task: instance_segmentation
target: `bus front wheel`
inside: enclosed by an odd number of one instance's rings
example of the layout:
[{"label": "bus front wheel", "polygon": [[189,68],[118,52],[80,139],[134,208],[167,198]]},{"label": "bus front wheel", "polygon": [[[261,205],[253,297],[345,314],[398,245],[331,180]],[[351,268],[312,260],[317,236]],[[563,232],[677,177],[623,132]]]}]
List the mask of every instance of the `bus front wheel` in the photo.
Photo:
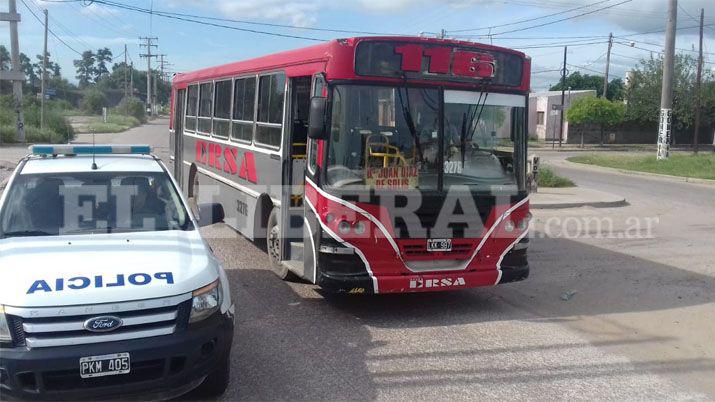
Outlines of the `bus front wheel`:
[{"label": "bus front wheel", "polygon": [[291,280],[295,279],[295,275],[290,271],[286,265],[281,262],[281,247],[282,241],[279,220],[280,216],[278,208],[273,208],[269,216],[267,224],[266,245],[266,250],[268,254],[270,265],[273,272],[282,280]]}]

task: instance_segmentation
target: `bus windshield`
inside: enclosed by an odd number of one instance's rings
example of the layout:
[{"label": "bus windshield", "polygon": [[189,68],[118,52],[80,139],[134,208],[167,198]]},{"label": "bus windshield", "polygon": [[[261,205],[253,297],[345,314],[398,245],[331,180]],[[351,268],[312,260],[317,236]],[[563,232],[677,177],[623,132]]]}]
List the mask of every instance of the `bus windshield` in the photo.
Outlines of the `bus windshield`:
[{"label": "bus windshield", "polygon": [[[327,184],[334,188],[365,189],[397,189],[447,190],[452,186],[466,186],[490,189],[494,187],[516,189],[514,162],[515,143],[512,139],[523,138],[523,133],[513,132],[522,124],[512,124],[517,119],[523,119],[525,96],[468,91],[444,90],[444,133],[439,131],[440,95],[438,88],[413,88],[386,86],[338,85],[333,88],[330,138],[327,173]],[[442,189],[438,188],[440,176],[442,180]]]}]

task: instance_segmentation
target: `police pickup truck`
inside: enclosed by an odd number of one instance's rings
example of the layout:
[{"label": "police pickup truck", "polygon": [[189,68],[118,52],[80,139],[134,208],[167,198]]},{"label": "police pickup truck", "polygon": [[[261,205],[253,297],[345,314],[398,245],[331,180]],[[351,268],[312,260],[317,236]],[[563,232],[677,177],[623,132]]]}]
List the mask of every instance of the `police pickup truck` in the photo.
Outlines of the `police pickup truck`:
[{"label": "police pickup truck", "polygon": [[223,393],[229,380],[230,350],[232,342],[234,310],[226,274],[197,230],[201,226],[223,221],[223,209],[217,204],[201,205],[196,219],[163,163],[152,154],[149,146],[84,145],[36,146],[19,163],[0,199],[0,399],[115,399],[119,398],[162,399],[178,396],[198,387],[197,394],[211,396]]}]

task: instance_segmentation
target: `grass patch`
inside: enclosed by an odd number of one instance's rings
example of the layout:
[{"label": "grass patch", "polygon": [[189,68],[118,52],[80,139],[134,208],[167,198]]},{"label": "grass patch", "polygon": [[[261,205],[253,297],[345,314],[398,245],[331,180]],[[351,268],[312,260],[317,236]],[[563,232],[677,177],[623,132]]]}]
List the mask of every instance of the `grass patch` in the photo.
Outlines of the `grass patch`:
[{"label": "grass patch", "polygon": [[553,188],[576,187],[575,183],[571,180],[567,178],[560,176],[556,175],[550,168],[546,167],[540,167],[538,172],[537,181],[538,187]]},{"label": "grass patch", "polygon": [[107,117],[107,123],[104,123],[101,116],[93,116],[87,124],[80,127],[78,132],[89,133],[93,132],[98,133],[116,133],[125,131],[133,127],[135,127],[141,124],[139,120],[132,116],[110,114]]},{"label": "grass patch", "polygon": [[[66,136],[57,133],[50,129],[46,128],[40,131],[39,127],[25,125],[25,139],[26,143],[67,143],[68,140]],[[16,125],[0,125],[0,137],[2,137],[2,142],[6,144],[9,143],[17,143],[16,132]]]},{"label": "grass patch", "polygon": [[685,177],[715,180],[715,154],[710,152],[704,152],[697,155],[691,154],[673,154],[666,160],[662,161],[658,161],[655,155],[606,155],[592,154],[576,156],[568,158],[569,161],[573,162],[620,169],[661,174]]}]

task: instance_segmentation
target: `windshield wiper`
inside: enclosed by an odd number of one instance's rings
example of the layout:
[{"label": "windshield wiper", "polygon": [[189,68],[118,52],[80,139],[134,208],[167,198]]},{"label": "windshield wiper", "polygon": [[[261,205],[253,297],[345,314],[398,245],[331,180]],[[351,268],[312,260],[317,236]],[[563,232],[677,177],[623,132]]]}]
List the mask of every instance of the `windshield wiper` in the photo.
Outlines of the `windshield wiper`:
[{"label": "windshield wiper", "polygon": [[21,237],[45,236],[51,236],[52,234],[47,232],[36,230],[26,230],[24,231],[18,231],[4,232],[0,237],[0,238]]},{"label": "windshield wiper", "polygon": [[415,124],[410,111],[409,96],[408,87],[406,86],[404,87],[407,99],[407,106],[403,100],[401,88],[397,88],[398,95],[404,119],[405,119],[409,131],[414,141],[417,152],[417,158],[419,163],[423,162],[423,155],[420,140],[416,130]]},{"label": "windshield wiper", "polygon": [[[472,141],[474,135],[476,131],[476,126],[481,118],[481,115],[486,105],[487,98],[489,93],[487,92],[481,92],[474,110],[470,113],[466,113],[462,116],[464,120],[468,114],[471,114],[468,125],[463,124],[462,129],[461,147],[462,163],[463,167],[465,163],[466,143],[468,141]],[[467,137],[467,128],[469,130],[469,134]],[[482,93],[484,96],[482,99]]]}]

